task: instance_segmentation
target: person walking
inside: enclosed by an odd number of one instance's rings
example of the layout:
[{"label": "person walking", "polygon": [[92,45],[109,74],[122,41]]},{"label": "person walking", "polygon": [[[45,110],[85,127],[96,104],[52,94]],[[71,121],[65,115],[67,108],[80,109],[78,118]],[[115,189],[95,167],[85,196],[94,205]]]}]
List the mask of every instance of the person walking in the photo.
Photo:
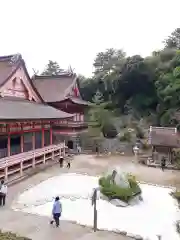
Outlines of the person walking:
[{"label": "person walking", "polygon": [[0,190],[0,206],[5,206],[6,200],[7,190],[7,186],[4,182],[4,180],[1,181]]},{"label": "person walking", "polygon": [[56,223],[56,227],[59,227],[60,224],[59,221],[60,218],[62,213],[62,205],[60,201],[59,197],[58,195],[55,199],[52,210],[53,220],[51,220],[50,224],[53,224],[54,222]]},{"label": "person walking", "polygon": [[70,169],[71,165],[71,161],[69,156],[67,159],[67,168]]},{"label": "person walking", "polygon": [[161,167],[162,171],[164,171],[166,164],[166,158],[163,156],[161,160]]},{"label": "person walking", "polygon": [[63,156],[60,156],[59,160],[60,168],[64,167],[63,166],[63,162],[64,160]]}]

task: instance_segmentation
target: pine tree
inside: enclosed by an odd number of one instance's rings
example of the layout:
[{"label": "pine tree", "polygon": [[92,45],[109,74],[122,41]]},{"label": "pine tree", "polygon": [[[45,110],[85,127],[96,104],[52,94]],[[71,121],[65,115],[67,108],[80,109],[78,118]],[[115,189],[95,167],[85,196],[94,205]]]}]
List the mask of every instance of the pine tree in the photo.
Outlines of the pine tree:
[{"label": "pine tree", "polygon": [[55,61],[49,60],[49,61],[44,70],[42,73],[42,75],[46,75],[50,76],[54,75],[58,75],[64,71],[64,70],[60,68],[59,64]]}]

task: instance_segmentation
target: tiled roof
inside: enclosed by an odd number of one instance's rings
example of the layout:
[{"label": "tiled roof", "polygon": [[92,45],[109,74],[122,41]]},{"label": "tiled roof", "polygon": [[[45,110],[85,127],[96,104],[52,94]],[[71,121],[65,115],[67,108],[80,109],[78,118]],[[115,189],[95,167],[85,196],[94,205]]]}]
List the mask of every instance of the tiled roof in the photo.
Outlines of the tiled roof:
[{"label": "tiled roof", "polygon": [[176,133],[176,128],[160,127],[150,127],[149,138],[149,143],[154,146],[158,146],[175,147],[180,147],[180,138],[177,132]]},{"label": "tiled roof", "polygon": [[44,104],[39,104],[39,103],[22,100],[15,98],[1,98],[0,101],[0,121],[5,120],[17,120],[15,119],[23,120],[28,119],[26,120],[35,119],[62,119],[72,117],[74,116],[71,114],[66,113]]}]

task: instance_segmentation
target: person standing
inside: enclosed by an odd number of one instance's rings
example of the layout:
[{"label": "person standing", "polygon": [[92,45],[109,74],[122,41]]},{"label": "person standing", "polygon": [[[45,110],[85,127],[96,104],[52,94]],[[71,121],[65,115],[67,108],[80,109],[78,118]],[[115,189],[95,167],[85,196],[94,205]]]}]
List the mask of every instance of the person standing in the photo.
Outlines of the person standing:
[{"label": "person standing", "polygon": [[80,154],[81,153],[81,149],[80,145],[77,145],[77,153]]},{"label": "person standing", "polygon": [[1,206],[5,206],[6,200],[7,190],[7,186],[4,182],[4,180],[1,181],[0,190],[0,204]]},{"label": "person standing", "polygon": [[99,153],[99,149],[97,143],[96,145],[96,149],[95,147],[96,155],[100,154]]},{"label": "person standing", "polygon": [[60,201],[59,197],[58,195],[55,199],[52,210],[53,220],[51,220],[50,224],[53,224],[55,220],[56,226],[57,227],[59,227],[59,220],[61,216],[62,210],[62,205]]}]

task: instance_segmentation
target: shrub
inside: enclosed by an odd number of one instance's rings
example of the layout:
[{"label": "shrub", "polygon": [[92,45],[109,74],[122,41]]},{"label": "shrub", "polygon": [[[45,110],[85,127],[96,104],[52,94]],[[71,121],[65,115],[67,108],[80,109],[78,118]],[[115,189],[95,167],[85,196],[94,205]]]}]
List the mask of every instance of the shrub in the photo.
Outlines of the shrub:
[{"label": "shrub", "polygon": [[100,178],[99,180],[99,184],[101,188],[100,189],[101,193],[106,196],[110,199],[112,199],[116,198],[121,200],[127,202],[136,195],[141,193],[141,190],[138,184],[133,176],[129,175],[128,178],[128,179],[130,186],[129,188],[123,188],[119,186],[116,184],[111,183],[111,176],[105,177]]},{"label": "shrub", "polygon": [[130,142],[131,140],[131,133],[127,131],[128,132],[126,132],[121,136],[119,138],[120,141],[125,142]]},{"label": "shrub", "polygon": [[177,191],[171,193],[172,196],[176,199],[177,199],[178,202],[180,202],[180,191],[175,190]]},{"label": "shrub", "polygon": [[145,135],[141,128],[137,127],[136,128],[136,137],[140,139],[144,139],[145,137]]},{"label": "shrub", "polygon": [[152,148],[151,145],[150,146],[147,142],[143,142],[145,143],[142,143],[142,149],[144,150],[148,150]]},{"label": "shrub", "polygon": [[31,239],[24,237],[22,237],[10,232],[1,232],[0,230],[0,240],[31,240]]},{"label": "shrub", "polygon": [[103,132],[104,137],[109,138],[115,138],[117,135],[117,131],[114,125],[112,124],[105,124],[102,129],[102,134]]},{"label": "shrub", "polygon": [[180,125],[179,123],[176,127],[178,132],[180,132]]}]

